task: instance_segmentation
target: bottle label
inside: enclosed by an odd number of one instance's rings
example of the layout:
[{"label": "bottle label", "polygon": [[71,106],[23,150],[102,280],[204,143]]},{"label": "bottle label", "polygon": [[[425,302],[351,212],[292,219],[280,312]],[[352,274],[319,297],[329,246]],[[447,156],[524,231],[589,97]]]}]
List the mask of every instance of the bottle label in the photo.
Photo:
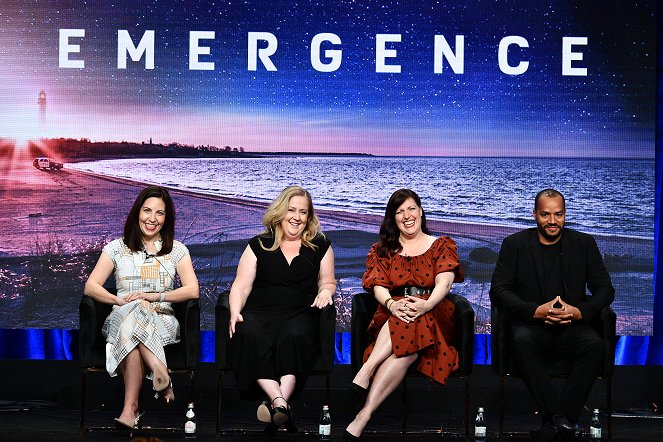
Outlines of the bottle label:
[{"label": "bottle label", "polygon": [[601,428],[590,426],[590,437],[593,438],[601,438],[602,436],[601,432],[602,434]]},{"label": "bottle label", "polygon": [[475,427],[475,436],[480,437],[485,437],[486,435],[486,427]]},{"label": "bottle label", "polygon": [[331,432],[331,425],[329,424],[320,424],[319,427],[319,435],[326,436],[330,436]]},{"label": "bottle label", "polygon": [[185,424],[185,433],[192,434],[190,433],[195,433],[196,429],[196,423],[192,421],[188,420]]}]

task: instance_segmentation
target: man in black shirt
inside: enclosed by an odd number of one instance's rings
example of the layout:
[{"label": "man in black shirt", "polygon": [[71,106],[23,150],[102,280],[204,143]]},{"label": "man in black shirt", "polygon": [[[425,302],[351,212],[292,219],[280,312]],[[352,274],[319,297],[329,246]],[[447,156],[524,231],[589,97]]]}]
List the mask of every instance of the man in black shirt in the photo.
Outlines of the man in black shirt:
[{"label": "man in black shirt", "polygon": [[[578,419],[604,357],[603,342],[596,329],[590,324],[614,298],[614,289],[593,236],[565,228],[565,200],[562,194],[552,189],[545,189],[537,194],[533,213],[537,226],[509,236],[503,242],[492,278],[490,293],[491,302],[510,317],[513,329],[513,351],[514,361],[536,403],[543,420],[542,430],[554,428],[552,433],[573,433]],[[547,356],[563,354],[575,362],[559,397],[554,390],[546,366]],[[587,296],[586,289],[592,293]]]}]

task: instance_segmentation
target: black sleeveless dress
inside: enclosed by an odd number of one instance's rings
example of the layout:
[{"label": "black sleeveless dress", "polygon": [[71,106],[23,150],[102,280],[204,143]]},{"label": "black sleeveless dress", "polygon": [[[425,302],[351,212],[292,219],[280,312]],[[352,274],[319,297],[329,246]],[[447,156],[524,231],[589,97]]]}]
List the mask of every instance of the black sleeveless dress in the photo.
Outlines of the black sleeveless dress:
[{"label": "black sleeveless dress", "polygon": [[294,397],[300,393],[320,344],[319,329],[320,310],[311,306],[318,292],[318,278],[321,261],[330,246],[330,241],[320,234],[312,242],[317,246],[316,250],[303,246],[289,265],[280,248],[270,253],[261,247],[260,240],[265,247],[273,245],[273,236],[256,236],[248,242],[257,259],[257,271],[251,292],[241,313],[245,322],[236,324],[236,332],[230,340],[228,346],[229,360],[233,368],[241,397],[245,399],[255,399],[265,395],[256,383],[257,379],[278,379],[285,374],[293,374],[298,377]]}]

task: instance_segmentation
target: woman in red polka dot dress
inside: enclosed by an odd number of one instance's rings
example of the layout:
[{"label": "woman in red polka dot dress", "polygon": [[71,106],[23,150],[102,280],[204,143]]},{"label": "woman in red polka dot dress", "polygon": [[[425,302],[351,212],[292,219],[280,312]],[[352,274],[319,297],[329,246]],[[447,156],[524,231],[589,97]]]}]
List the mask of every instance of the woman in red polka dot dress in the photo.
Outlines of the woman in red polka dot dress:
[{"label": "woman in red polka dot dress", "polygon": [[364,354],[364,364],[353,380],[352,387],[366,397],[364,405],[344,433],[345,440],[357,440],[376,409],[400,384],[410,365],[419,360],[417,371],[444,385],[448,377],[458,366],[458,355],[456,349],[449,345],[455,335],[454,305],[445,298],[453,283],[464,281],[454,240],[445,236],[437,238],[430,235],[419,196],[410,189],[400,189],[390,196],[380,230],[380,241],[372,246],[366,260],[367,269],[362,280],[365,289],[373,292],[379,304],[369,328],[369,344]]}]

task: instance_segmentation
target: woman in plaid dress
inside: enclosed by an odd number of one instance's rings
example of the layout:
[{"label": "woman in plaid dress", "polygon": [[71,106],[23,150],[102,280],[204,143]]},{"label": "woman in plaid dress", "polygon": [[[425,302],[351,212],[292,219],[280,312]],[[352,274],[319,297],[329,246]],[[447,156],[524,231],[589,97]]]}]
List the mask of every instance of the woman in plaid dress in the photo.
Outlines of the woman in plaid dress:
[{"label": "woman in plaid dress", "polygon": [[[125,393],[123,410],[115,422],[118,429],[132,429],[138,427],[139,413],[138,401],[143,378],[151,379],[155,391],[169,403],[175,399],[165,357],[164,346],[180,341],[179,325],[173,314],[171,303],[198,298],[199,288],[188,249],[181,242],[174,240],[175,211],[173,201],[165,188],[150,185],[140,193],[126,219],[123,237],[112,241],[104,247],[100,257],[85,286],[85,294],[102,303],[113,304],[113,309],[104,324],[102,332],[106,338],[106,367],[110,376],[116,376],[118,367],[124,379]],[[118,295],[111,294],[102,286],[113,273]],[[174,290],[173,285],[176,275],[180,278],[181,286]]]}]

